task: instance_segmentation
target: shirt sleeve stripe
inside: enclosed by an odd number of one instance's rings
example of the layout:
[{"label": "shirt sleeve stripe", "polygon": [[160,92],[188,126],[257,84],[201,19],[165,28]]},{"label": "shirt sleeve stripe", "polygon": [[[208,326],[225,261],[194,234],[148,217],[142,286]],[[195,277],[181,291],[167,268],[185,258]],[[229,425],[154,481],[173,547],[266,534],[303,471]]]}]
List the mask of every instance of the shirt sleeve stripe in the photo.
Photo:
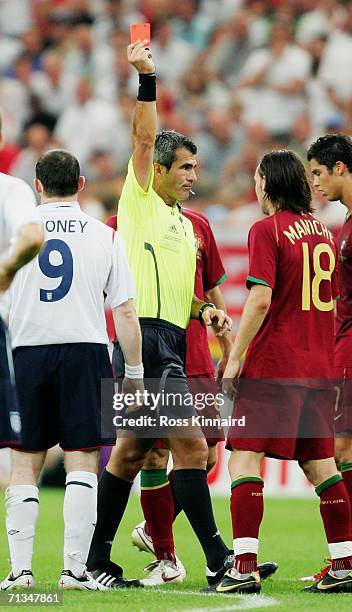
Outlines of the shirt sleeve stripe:
[{"label": "shirt sleeve stripe", "polygon": [[223,283],[228,277],[228,275],[226,273],[221,276],[221,277],[218,281],[214,283],[214,287],[215,287]]},{"label": "shirt sleeve stripe", "polygon": [[263,284],[261,285],[269,286],[269,285],[266,281],[259,279],[256,278],[251,276],[247,276],[247,281],[248,281],[255,284]]}]

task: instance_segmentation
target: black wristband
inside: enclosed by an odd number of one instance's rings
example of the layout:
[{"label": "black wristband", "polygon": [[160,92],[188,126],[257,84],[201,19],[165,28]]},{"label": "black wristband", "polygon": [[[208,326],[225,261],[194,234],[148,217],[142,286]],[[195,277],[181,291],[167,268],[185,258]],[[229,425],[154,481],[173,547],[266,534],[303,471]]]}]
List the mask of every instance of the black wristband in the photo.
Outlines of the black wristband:
[{"label": "black wristband", "polygon": [[139,74],[139,89],[137,98],[139,101],[148,102],[156,101],[156,77],[155,72],[151,74]]},{"label": "black wristband", "polygon": [[206,308],[210,308],[215,309],[216,307],[214,304],[209,302],[209,303],[206,302],[200,307],[198,315],[198,318],[202,323],[203,319],[203,313]]}]

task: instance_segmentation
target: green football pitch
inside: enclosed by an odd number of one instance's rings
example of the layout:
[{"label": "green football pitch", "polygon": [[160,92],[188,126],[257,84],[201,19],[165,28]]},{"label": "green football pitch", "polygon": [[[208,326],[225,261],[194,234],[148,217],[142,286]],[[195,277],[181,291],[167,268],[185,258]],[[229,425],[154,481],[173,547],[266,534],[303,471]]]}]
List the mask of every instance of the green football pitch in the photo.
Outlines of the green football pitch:
[{"label": "green football pitch", "polygon": [[[352,611],[352,594],[326,595],[300,593],[303,584],[296,579],[300,576],[308,575],[322,566],[323,559],[327,552],[320,520],[318,500],[269,499],[266,503],[264,520],[261,533],[260,560],[275,560],[280,566],[273,579],[264,583],[261,594],[252,596],[226,595],[203,595],[198,592],[205,584],[204,573],[205,565],[202,552],[188,524],[183,516],[178,517],[175,527],[177,550],[188,572],[187,579],[183,584],[155,589],[138,589],[101,593],[63,592],[64,605],[49,607],[74,612],[82,611],[91,612],[103,610],[126,610],[138,612],[160,611],[167,612],[179,610],[190,612],[203,611],[258,610],[271,609],[275,611]],[[63,490],[47,490],[41,491],[40,516],[38,523],[33,569],[36,580],[36,592],[56,588],[56,582],[62,567],[61,553],[63,528],[62,513]],[[152,560],[151,556],[132,547],[130,540],[130,531],[142,518],[138,497],[132,496],[113,549],[113,559],[123,566],[127,577],[143,577],[143,567]],[[231,527],[228,499],[218,498],[213,502],[219,528],[227,542],[231,543]],[[7,544],[4,525],[4,512],[1,506],[0,548],[1,552],[0,567],[1,578],[9,571]],[[0,606],[0,611],[14,609],[14,606]],[[29,609],[43,611],[43,607],[31,605]]]}]

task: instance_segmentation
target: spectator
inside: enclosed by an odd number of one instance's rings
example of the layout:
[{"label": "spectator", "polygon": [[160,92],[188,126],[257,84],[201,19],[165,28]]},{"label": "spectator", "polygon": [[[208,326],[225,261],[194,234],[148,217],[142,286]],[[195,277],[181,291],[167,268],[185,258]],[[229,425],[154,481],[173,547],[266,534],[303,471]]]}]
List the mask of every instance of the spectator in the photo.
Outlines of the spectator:
[{"label": "spectator", "polygon": [[176,16],[172,21],[172,28],[177,37],[185,41],[198,49],[202,49],[206,47],[208,40],[212,25],[211,19],[203,13],[197,11],[198,0],[178,0],[175,7]]},{"label": "spectator", "polygon": [[110,52],[106,44],[95,45],[93,34],[92,24],[86,23],[79,23],[73,29],[71,33],[72,48],[68,52],[64,61],[64,73],[75,77],[84,76],[93,80],[105,74],[110,69]]},{"label": "spectator", "polygon": [[312,58],[311,75],[307,82],[308,108],[308,112],[313,128],[317,131],[325,131],[327,125],[337,119],[342,119],[343,113],[338,104],[334,103],[334,94],[329,84],[329,79],[326,73],[326,65],[325,58],[328,47],[328,35],[320,34],[315,37],[306,45],[306,49],[310,52]]},{"label": "spectator", "polygon": [[153,37],[153,56],[158,66],[158,73],[166,84],[174,91],[177,89],[178,83],[182,78],[185,73],[190,66],[195,54],[194,48],[188,43],[178,38],[174,35],[170,24],[166,19],[156,24]]},{"label": "spectator", "polygon": [[309,74],[311,59],[308,53],[291,42],[291,33],[288,25],[282,22],[273,23],[269,47],[253,51],[249,57],[242,71],[239,86],[242,90],[245,107],[244,114],[245,123],[252,124],[259,123],[275,135],[289,133],[295,119],[304,109],[304,101],[305,82]]},{"label": "spectator", "polygon": [[190,69],[186,72],[182,80],[181,101],[179,105],[188,115],[189,120],[196,129],[204,128],[206,123],[206,113],[214,107],[214,99],[217,107],[224,107],[228,106],[230,99],[230,93],[228,87],[215,78],[209,68],[207,61],[199,65],[193,64]]},{"label": "spectator", "polygon": [[21,42],[22,42],[23,50],[31,60],[32,70],[40,70],[42,63],[41,54],[43,50],[43,41],[39,31],[36,27],[32,27],[32,28],[23,32],[20,38]]},{"label": "spectator", "polygon": [[50,132],[48,128],[42,124],[34,123],[28,126],[25,133],[25,148],[22,149],[10,169],[12,175],[22,179],[31,186],[33,185],[33,179],[35,175],[35,167],[38,160],[43,153],[49,148],[50,138]]},{"label": "spectator", "polygon": [[306,12],[299,18],[297,26],[297,42],[301,44],[308,44],[318,36],[322,34],[328,35],[339,24],[343,18],[345,13],[343,3],[337,0],[309,0],[307,4],[311,6],[311,9]]},{"label": "spectator", "polygon": [[64,73],[63,68],[63,59],[61,54],[55,50],[47,50],[42,58],[42,71],[34,73],[31,80],[31,88],[34,94],[38,96],[42,104],[43,108],[56,117],[60,115],[73,99],[75,78]]},{"label": "spectator", "polygon": [[74,103],[65,110],[60,117],[55,130],[55,135],[62,145],[80,159],[82,165],[86,163],[93,151],[98,147],[104,149],[111,150],[111,131],[117,120],[117,112],[113,105],[98,99],[93,96],[92,87],[90,81],[86,78],[81,78],[78,82],[76,90],[76,99]]},{"label": "spectator", "polygon": [[8,138],[13,141],[18,141],[22,133],[25,123],[29,117],[30,111],[30,97],[31,65],[31,59],[25,54],[20,54],[16,59],[13,65],[12,76],[3,78],[0,84],[0,95],[1,103],[7,117],[7,130]]},{"label": "spectator", "polygon": [[115,29],[128,31],[129,24],[134,23],[142,22],[145,20],[142,14],[126,3],[122,0],[103,0],[103,11],[96,20],[93,27],[94,31],[94,36],[98,43],[105,43],[113,31]]},{"label": "spectator", "polygon": [[228,109],[214,109],[208,113],[206,123],[208,129],[198,136],[197,141],[199,148],[199,158],[208,172],[215,177],[219,177],[225,162],[227,158],[239,154],[244,143],[244,137],[243,128],[235,129],[235,124]]},{"label": "spectator", "polygon": [[218,36],[216,32],[214,33],[213,42],[208,53],[209,65],[219,77],[229,84],[235,83],[253,48],[253,44],[250,37],[250,18],[248,12],[243,10],[238,10],[233,16],[228,25],[224,27]]},{"label": "spectator", "polygon": [[20,35],[31,27],[32,23],[31,4],[32,4],[31,0],[11,0],[11,1],[0,2],[0,31],[5,33],[7,35],[15,37]]}]

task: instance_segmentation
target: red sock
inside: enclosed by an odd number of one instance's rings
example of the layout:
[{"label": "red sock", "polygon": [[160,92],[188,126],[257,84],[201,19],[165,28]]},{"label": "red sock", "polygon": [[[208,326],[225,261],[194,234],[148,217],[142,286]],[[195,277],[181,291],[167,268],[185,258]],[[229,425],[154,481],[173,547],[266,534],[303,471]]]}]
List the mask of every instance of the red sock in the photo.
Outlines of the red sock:
[{"label": "red sock", "polygon": [[[175,555],[172,526],[174,505],[172,493],[168,482],[163,486],[157,486],[157,488],[141,488],[141,503],[144,515],[147,525],[147,532],[152,539],[157,560],[165,559],[169,559],[175,562]],[[142,486],[146,487],[146,478],[150,477],[148,472],[143,471],[143,482]]]},{"label": "red sock", "polygon": [[[331,551],[331,547],[338,548],[338,543],[348,542],[352,542],[351,515],[351,509],[349,497],[344,482],[339,474],[330,478],[317,487],[316,491],[320,498],[320,510],[328,543]],[[351,559],[351,555],[343,557],[336,558],[332,552],[332,570],[347,569],[352,569]]]},{"label": "red sock", "polygon": [[[263,515],[264,508],[263,499],[263,482],[261,478],[255,477],[244,477],[238,479],[231,484],[231,510],[234,544],[234,546],[237,550],[236,541],[239,538],[252,538],[258,540],[259,530]],[[242,541],[240,554],[235,549],[235,568],[241,573],[250,573],[257,570],[257,552],[250,551],[251,545],[248,546],[249,550],[245,550],[247,544]]]},{"label": "red sock", "polygon": [[346,463],[341,465],[341,472],[346,489],[350,500],[351,507],[352,509],[352,463]]}]

